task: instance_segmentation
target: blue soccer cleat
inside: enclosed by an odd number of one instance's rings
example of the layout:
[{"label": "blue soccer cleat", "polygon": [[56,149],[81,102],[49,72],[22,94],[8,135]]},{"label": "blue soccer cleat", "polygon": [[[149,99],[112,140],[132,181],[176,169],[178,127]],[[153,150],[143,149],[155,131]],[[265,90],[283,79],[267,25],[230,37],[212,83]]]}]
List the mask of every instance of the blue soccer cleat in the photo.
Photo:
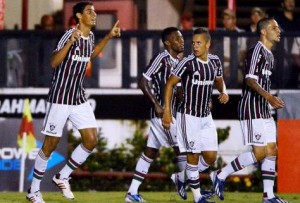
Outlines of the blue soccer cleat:
[{"label": "blue soccer cleat", "polygon": [[216,202],[211,202],[206,200],[206,198],[202,197],[196,202],[194,203],[214,203]]},{"label": "blue soccer cleat", "polygon": [[214,197],[215,195],[213,191],[204,190],[200,190],[202,197],[204,197],[206,199],[210,199]]},{"label": "blue soccer cleat", "polygon": [[184,200],[188,199],[187,198],[187,194],[186,189],[185,191],[186,186],[185,182],[180,181],[178,177],[178,175],[179,174],[175,173],[171,175],[171,178],[174,183],[176,186],[177,192],[180,197]]},{"label": "blue soccer cleat", "polygon": [[142,197],[142,196],[138,194],[132,195],[131,193],[127,193],[125,197],[125,202],[146,202]]},{"label": "blue soccer cleat", "polygon": [[266,199],[268,198],[263,198],[263,199],[262,203],[289,203],[289,202],[280,198],[276,196],[274,198]]},{"label": "blue soccer cleat", "polygon": [[217,175],[217,172],[215,171],[210,174],[210,178],[211,178],[213,184],[214,192],[219,198],[220,200],[224,200],[224,188],[225,180],[219,179]]}]

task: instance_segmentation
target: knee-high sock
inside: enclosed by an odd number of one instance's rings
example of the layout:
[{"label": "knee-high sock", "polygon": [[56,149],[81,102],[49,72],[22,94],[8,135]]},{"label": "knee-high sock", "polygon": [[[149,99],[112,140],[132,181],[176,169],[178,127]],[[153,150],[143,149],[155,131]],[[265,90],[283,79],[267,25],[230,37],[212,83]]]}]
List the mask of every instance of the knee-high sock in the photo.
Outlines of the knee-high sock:
[{"label": "knee-high sock", "polygon": [[199,172],[203,172],[204,171],[208,168],[209,168],[210,165],[206,163],[203,157],[204,156],[200,156],[199,158],[198,167]]},{"label": "knee-high sock", "polygon": [[82,145],[84,144],[81,144],[77,146],[71,155],[71,156],[67,162],[67,163],[59,173],[60,175],[60,179],[64,179],[68,178],[73,171],[77,169],[80,165],[84,163],[87,158],[91,153],[91,151],[87,149]]},{"label": "knee-high sock", "polygon": [[144,152],[139,159],[136,166],[135,171],[131,184],[129,188],[128,193],[134,194],[138,194],[138,189],[140,185],[143,181],[148,172],[149,169],[151,164],[153,161],[153,159],[151,159],[144,155]]},{"label": "knee-high sock", "polygon": [[186,155],[180,155],[178,156],[177,157],[177,164],[179,171],[181,171],[185,170],[187,162],[187,160]]},{"label": "knee-high sock", "polygon": [[223,168],[219,171],[218,176],[220,179],[226,180],[227,176],[244,168],[257,162],[257,161],[252,151],[249,152],[246,152],[241,154],[229,164]]},{"label": "knee-high sock", "polygon": [[186,155],[180,155],[178,156],[177,157],[177,164],[179,171],[177,174],[178,174],[178,177],[180,181],[184,182],[185,180],[185,171],[187,162]]},{"label": "knee-high sock", "polygon": [[31,185],[31,192],[33,193],[40,190],[40,183],[43,177],[46,170],[47,165],[49,158],[50,157],[45,157],[44,153],[43,153],[42,149],[40,149],[35,160],[35,162],[33,174],[33,179]]},{"label": "knee-high sock", "polygon": [[200,184],[199,175],[198,166],[196,165],[192,165],[188,163],[187,162],[186,171],[186,172],[188,180],[187,180],[190,186],[191,190],[193,194],[194,200],[196,203],[201,197],[200,188]]},{"label": "knee-high sock", "polygon": [[275,174],[275,170],[276,156],[271,156],[265,158],[262,163],[261,170],[263,182],[264,193],[264,197],[269,198],[273,198],[274,196],[273,187],[274,189]]}]

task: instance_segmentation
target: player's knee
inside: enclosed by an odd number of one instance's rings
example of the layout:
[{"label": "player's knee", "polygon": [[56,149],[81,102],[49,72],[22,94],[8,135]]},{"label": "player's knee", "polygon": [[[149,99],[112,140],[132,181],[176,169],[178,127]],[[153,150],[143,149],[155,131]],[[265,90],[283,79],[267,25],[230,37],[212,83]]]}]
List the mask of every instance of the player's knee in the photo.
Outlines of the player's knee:
[{"label": "player's knee", "polygon": [[265,160],[263,159],[267,156],[266,155],[265,151],[255,151],[254,154],[257,161],[260,162],[263,160]]},{"label": "player's knee", "polygon": [[50,157],[51,153],[55,150],[59,141],[59,138],[53,137],[46,137],[43,143],[42,150],[44,154],[46,157]]},{"label": "player's knee", "polygon": [[97,146],[98,142],[97,138],[95,137],[92,138],[88,140],[83,141],[83,143],[82,143],[85,148],[91,151]]},{"label": "player's knee", "polygon": [[217,156],[214,154],[209,154],[204,156],[203,156],[205,163],[211,166],[214,165],[214,164],[216,161]]},{"label": "player's knee", "polygon": [[158,149],[154,149],[154,148],[147,147],[145,151],[144,150],[144,155],[149,158],[151,159],[155,159],[157,155],[158,151]]}]

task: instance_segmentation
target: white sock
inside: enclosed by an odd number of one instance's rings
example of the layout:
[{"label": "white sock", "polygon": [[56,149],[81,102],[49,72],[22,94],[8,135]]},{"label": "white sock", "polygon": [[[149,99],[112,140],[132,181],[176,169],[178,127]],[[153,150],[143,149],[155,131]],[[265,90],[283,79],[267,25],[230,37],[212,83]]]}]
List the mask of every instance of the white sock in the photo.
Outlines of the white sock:
[{"label": "white sock", "polygon": [[136,166],[134,175],[130,186],[128,190],[128,193],[130,193],[133,195],[138,194],[138,189],[140,185],[143,181],[148,172],[150,166],[153,161],[153,159],[151,159],[145,156],[144,153],[143,153],[139,159]]},{"label": "white sock", "polygon": [[200,184],[199,175],[198,166],[196,165],[192,165],[188,163],[187,162],[186,172],[188,180],[188,182],[190,186],[191,190],[193,194],[194,200],[196,203],[201,197],[200,188]]},{"label": "white sock", "polygon": [[181,171],[185,170],[187,162],[187,160],[186,155],[180,155],[178,156],[177,157],[177,164],[179,171]]},{"label": "white sock", "polygon": [[264,196],[267,196],[268,199],[275,197],[273,190],[274,186],[275,176],[276,170],[275,172],[276,156],[271,156],[273,157],[267,157],[263,160],[261,168],[262,178],[263,180]]},{"label": "white sock", "polygon": [[60,175],[60,179],[64,179],[68,178],[73,171],[77,169],[80,165],[84,163],[87,158],[91,153],[91,151],[87,149],[82,145],[84,144],[81,144],[77,146],[71,155],[71,156],[67,162],[67,163],[62,169],[59,173]]},{"label": "white sock", "polygon": [[44,153],[43,153],[42,149],[40,149],[35,160],[33,175],[32,183],[31,184],[31,188],[30,192],[33,193],[40,190],[40,183],[43,177],[46,170],[47,165],[49,158],[50,157],[45,157]]},{"label": "white sock", "polygon": [[201,156],[199,157],[198,168],[199,172],[203,172],[204,171],[208,168],[209,168],[210,165],[207,164],[204,159],[203,156]]},{"label": "white sock", "polygon": [[255,157],[252,151],[250,151],[241,154],[229,164],[223,168],[221,170],[218,174],[218,178],[225,180],[227,177],[228,176],[233,173],[243,169],[244,168],[257,162]]}]

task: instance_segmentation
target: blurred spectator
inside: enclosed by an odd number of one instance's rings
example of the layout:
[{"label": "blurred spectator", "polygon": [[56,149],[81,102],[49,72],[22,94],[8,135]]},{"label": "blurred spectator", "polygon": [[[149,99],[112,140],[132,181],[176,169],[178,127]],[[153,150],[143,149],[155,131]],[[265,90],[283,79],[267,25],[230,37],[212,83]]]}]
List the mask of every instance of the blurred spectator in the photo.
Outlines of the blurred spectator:
[{"label": "blurred spectator", "polygon": [[[246,46],[246,38],[242,37],[238,37],[237,40],[237,53],[236,58],[238,58],[238,61],[237,66],[233,67],[233,66],[230,62],[230,56],[232,45],[234,41],[229,38],[231,37],[224,37],[223,43],[224,57],[224,76],[226,83],[230,87],[231,82],[229,81],[238,79],[238,81],[241,85],[242,81],[242,73],[240,69],[239,68],[240,65],[241,67],[246,53],[247,44]],[[236,22],[236,12],[230,9],[225,9],[223,12],[222,16],[222,20],[223,26],[222,30],[227,32],[234,33],[238,33],[243,32],[245,31],[237,27]],[[233,71],[237,71],[237,78],[230,78],[231,76],[231,68],[235,68],[234,69]]]},{"label": "blurred spectator", "polygon": [[72,16],[71,16],[68,21],[68,24],[69,28],[75,28],[77,24],[76,19]]},{"label": "blurred spectator", "polygon": [[274,16],[275,20],[276,20],[283,31],[299,31],[300,29],[300,23],[299,19],[297,19],[294,12],[295,12],[295,0],[282,0],[281,2],[282,12],[281,12]]},{"label": "blurred spectator", "polygon": [[291,54],[293,61],[292,71],[291,74],[290,83],[289,87],[294,89],[298,89],[300,84],[300,64],[300,37],[295,37],[293,43],[291,53]]},{"label": "blurred spectator", "polygon": [[[253,7],[251,10],[250,17],[250,21],[249,25],[245,28],[245,31],[248,32],[256,33],[257,27],[257,23],[263,18],[267,17],[267,15],[264,10],[263,10],[259,7]],[[256,45],[257,41],[259,40],[259,36],[257,35],[253,36],[251,36],[247,37],[247,49],[251,48],[252,46]]]},{"label": "blurred spectator", "polygon": [[41,19],[40,24],[35,26],[35,29],[40,30],[46,30],[48,31],[55,30],[55,21],[53,16],[51,15],[46,14],[42,16]]},{"label": "blurred spectator", "polygon": [[181,15],[180,22],[180,29],[183,31],[193,30],[194,28],[194,20],[193,16],[191,12],[185,12]]},{"label": "blurred spectator", "polygon": [[267,16],[266,15],[264,11],[259,7],[254,7],[251,9],[250,20],[250,24],[246,27],[245,31],[252,32],[256,32],[257,26],[258,21],[263,18]]}]

